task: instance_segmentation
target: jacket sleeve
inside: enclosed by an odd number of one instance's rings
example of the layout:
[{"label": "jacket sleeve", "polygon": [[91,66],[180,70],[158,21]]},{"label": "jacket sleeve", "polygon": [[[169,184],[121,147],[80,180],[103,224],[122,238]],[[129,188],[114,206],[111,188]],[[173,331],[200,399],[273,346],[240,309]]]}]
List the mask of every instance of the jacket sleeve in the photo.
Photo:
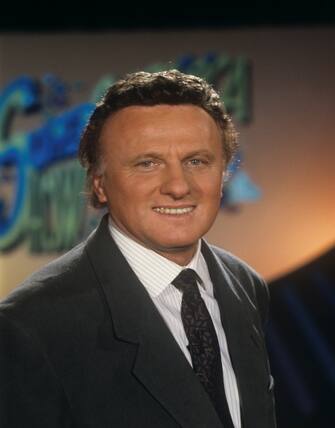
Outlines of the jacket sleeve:
[{"label": "jacket sleeve", "polygon": [[71,418],[70,409],[64,393],[51,366],[34,338],[12,321],[7,318],[0,311],[0,427],[5,428],[18,428],[26,426],[37,428],[67,428],[74,427]]}]

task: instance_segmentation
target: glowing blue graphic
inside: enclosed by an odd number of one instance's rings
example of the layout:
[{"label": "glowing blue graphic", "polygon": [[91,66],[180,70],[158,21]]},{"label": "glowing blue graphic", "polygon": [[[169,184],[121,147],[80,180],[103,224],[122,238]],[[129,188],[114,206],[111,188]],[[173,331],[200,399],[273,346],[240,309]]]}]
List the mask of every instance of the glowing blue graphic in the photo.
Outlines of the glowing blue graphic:
[{"label": "glowing blue graphic", "polygon": [[[0,96],[0,169],[1,189],[11,181],[14,188],[11,192],[12,196],[10,200],[0,193],[0,240],[11,231],[23,213],[28,187],[28,176],[30,169],[41,170],[52,164],[76,155],[81,133],[88,118],[95,105],[91,103],[82,104],[58,116],[47,119],[43,126],[30,132],[11,136],[10,131],[11,123],[15,115],[28,114],[41,108],[40,99],[40,87],[36,81],[28,77],[21,77],[12,82],[5,88]],[[16,238],[19,239],[19,231]]]},{"label": "glowing blue graphic", "polygon": [[245,171],[240,167],[242,159],[242,155],[240,151],[230,163],[227,168],[226,176],[229,182],[225,185],[223,197],[221,201],[221,207],[228,207],[235,208],[243,202],[253,202],[261,198],[261,191],[252,181]]},{"label": "glowing blue graphic", "polygon": [[77,152],[81,133],[89,116],[94,108],[93,104],[87,103],[79,106],[70,111],[66,112],[62,115],[47,120],[44,126],[28,134],[28,151],[29,165],[37,169],[41,169],[48,166],[53,163],[67,158],[76,156]]},{"label": "glowing blue graphic", "polygon": [[25,158],[17,148],[11,147],[2,154],[0,154],[0,167],[2,166],[7,168],[15,168],[17,177],[16,180],[16,190],[14,193],[14,199],[11,207],[8,215],[5,214],[5,202],[0,198],[0,237],[8,232],[13,226],[22,209],[27,186],[26,175],[26,162]]}]

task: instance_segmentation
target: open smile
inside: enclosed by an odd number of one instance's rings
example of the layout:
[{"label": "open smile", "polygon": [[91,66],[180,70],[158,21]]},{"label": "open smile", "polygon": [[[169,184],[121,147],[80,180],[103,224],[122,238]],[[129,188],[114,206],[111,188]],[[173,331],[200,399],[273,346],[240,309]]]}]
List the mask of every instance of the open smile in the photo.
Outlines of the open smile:
[{"label": "open smile", "polygon": [[189,206],[187,207],[182,207],[178,208],[174,207],[154,207],[153,210],[158,213],[162,214],[173,215],[183,215],[191,213],[195,208],[195,206]]}]

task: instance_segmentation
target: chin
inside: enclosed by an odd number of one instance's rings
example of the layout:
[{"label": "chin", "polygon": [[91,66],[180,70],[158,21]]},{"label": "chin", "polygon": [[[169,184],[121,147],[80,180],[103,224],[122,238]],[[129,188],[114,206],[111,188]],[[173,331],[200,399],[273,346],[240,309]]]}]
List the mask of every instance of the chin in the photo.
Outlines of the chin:
[{"label": "chin", "polygon": [[196,245],[198,241],[198,238],[194,240],[186,239],[184,239],[168,240],[164,242],[162,240],[160,243],[160,248],[165,251],[170,252],[178,252],[187,249],[189,249]]}]

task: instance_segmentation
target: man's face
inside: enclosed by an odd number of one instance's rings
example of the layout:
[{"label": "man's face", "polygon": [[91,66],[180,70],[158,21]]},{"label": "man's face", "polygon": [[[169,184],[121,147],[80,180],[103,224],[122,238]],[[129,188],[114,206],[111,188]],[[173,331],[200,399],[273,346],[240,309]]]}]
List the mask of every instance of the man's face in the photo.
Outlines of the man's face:
[{"label": "man's face", "polygon": [[133,106],[122,109],[111,116],[104,125],[101,136],[101,143],[104,167],[102,175],[94,177],[94,188],[100,202],[107,202],[110,214],[118,227],[137,242],[182,265],[187,264],[194,254],[198,241],[210,228],[216,217],[220,204],[222,182],[225,164],[223,157],[222,142],[220,130],[209,114],[199,107],[192,105],[158,105],[156,106]]}]

